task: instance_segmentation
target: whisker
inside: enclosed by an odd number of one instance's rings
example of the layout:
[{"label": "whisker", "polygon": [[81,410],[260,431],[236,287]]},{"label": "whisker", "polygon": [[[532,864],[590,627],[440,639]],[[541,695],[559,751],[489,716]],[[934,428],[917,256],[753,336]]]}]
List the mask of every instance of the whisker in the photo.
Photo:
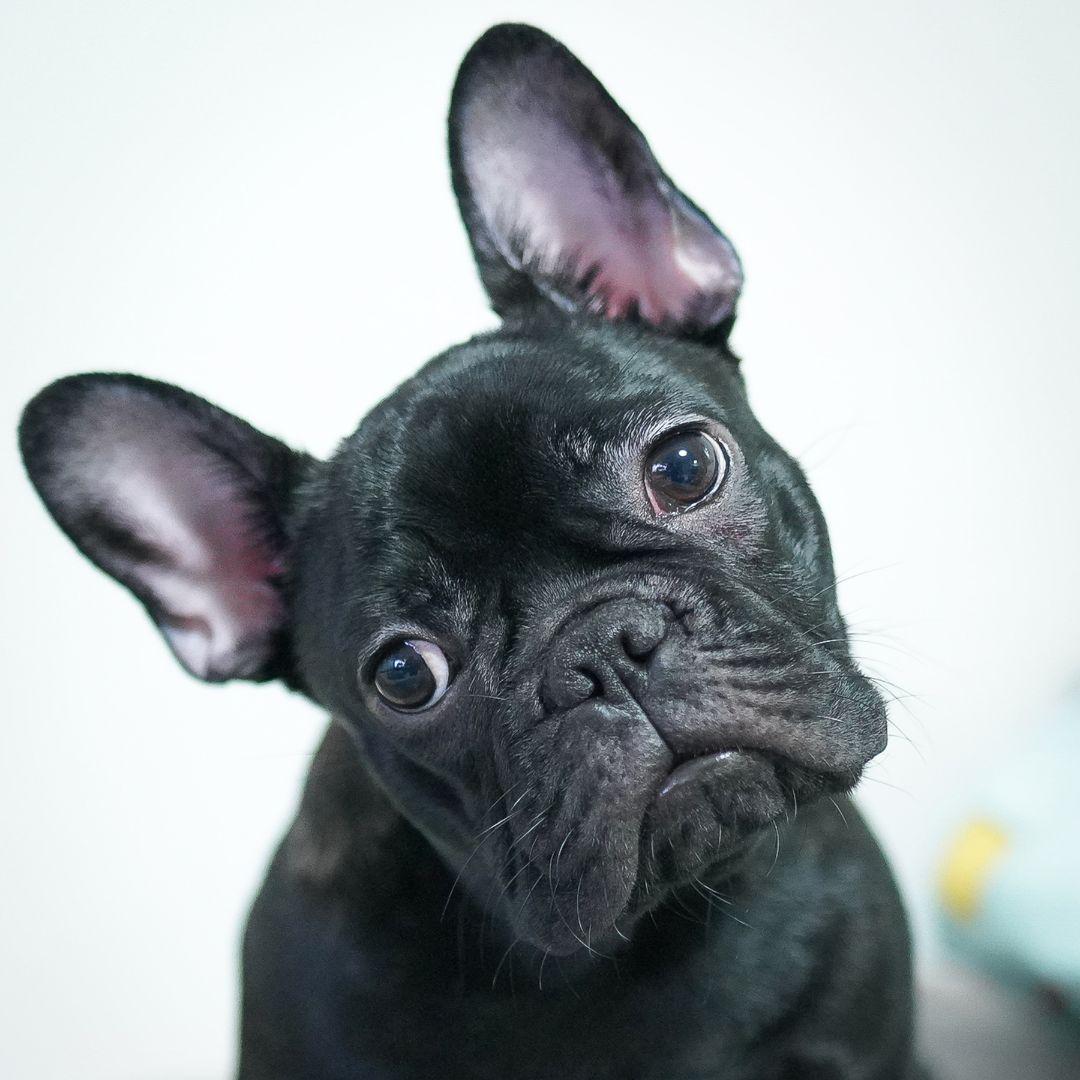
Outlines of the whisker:
[{"label": "whisker", "polygon": [[551,950],[550,946],[545,949],[539,968],[538,977],[538,989],[541,993],[543,989],[542,982],[544,967]]},{"label": "whisker", "polygon": [[531,833],[540,825],[542,824],[551,806],[540,812],[533,820],[532,824],[514,840],[510,847],[511,850],[515,848]]},{"label": "whisker", "polygon": [[866,782],[875,783],[892,789],[914,800],[916,798],[911,791],[898,785],[894,784],[879,777],[875,777],[864,773],[861,781]]},{"label": "whisker", "polygon": [[536,880],[527,893],[518,911],[518,917],[520,917],[537,887],[543,879],[543,873],[538,873]]},{"label": "whisker", "polygon": [[440,915],[440,922],[444,919],[452,897],[456,888],[469,864],[483,845],[492,834],[489,831],[474,848],[459,870],[452,883]]},{"label": "whisker", "polygon": [[703,888],[722,903],[733,906],[735,902],[730,898],[725,896],[714,888],[710,886],[701,878],[695,877],[694,880]]},{"label": "whisker", "polygon": [[503,954],[495,970],[492,980],[491,986],[494,990],[498,976],[504,964],[515,946],[521,939],[515,937]]},{"label": "whisker", "polygon": [[[440,922],[444,919],[455,890],[470,863],[498,827],[504,824],[520,811],[512,810],[503,817],[503,818],[482,830],[478,837],[478,842],[464,862],[455,877],[449,890],[440,915]],[[520,798],[516,801],[521,802]]]}]

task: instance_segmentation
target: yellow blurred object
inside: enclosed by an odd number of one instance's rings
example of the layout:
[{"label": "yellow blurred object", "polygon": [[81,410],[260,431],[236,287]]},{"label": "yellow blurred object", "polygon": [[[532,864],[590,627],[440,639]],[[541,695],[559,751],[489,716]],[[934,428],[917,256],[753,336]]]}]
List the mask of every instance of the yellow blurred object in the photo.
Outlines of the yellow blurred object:
[{"label": "yellow blurred object", "polygon": [[941,870],[940,887],[943,905],[948,913],[960,921],[969,921],[977,915],[981,898],[992,868],[1009,846],[1008,836],[999,826],[984,820],[971,821],[960,833],[948,853]]}]

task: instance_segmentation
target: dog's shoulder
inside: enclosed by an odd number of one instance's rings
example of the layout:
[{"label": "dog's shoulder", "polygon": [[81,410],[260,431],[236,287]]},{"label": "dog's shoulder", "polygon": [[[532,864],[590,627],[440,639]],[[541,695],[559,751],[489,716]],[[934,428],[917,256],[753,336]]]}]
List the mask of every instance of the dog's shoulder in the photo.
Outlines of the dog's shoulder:
[{"label": "dog's shoulder", "polygon": [[331,721],[313,758],[297,814],[279,849],[275,868],[302,887],[316,892],[341,890],[342,886],[363,875],[365,867],[376,866],[404,823],[365,768],[353,739],[339,723]]}]

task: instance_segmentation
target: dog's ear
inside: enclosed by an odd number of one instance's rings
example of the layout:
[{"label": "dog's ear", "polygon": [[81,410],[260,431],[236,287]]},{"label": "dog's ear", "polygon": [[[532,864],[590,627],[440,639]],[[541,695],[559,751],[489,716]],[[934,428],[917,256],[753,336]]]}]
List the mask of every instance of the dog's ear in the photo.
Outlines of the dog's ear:
[{"label": "dog's ear", "polygon": [[92,374],[65,378],[44,389],[26,408],[20,428],[20,444],[26,468],[41,498],[59,525],[87,557],[131,590],[144,605],[182,665],[195,676],[212,682],[236,678],[261,680],[285,673],[285,601],[281,590],[286,558],[286,512],[306,458],[233,416],[176,387],[129,375]]},{"label": "dog's ear", "polygon": [[453,184],[483,282],[496,312],[507,318],[544,301],[568,311],[588,311],[614,319],[639,319],[674,333],[700,337],[723,335],[730,329],[742,282],[741,265],[731,244],[702,211],[677,189],[659,165],[641,133],[593,75],[564,46],[536,28],[501,24],[484,33],[464,59],[454,88],[449,119],[449,143]]}]

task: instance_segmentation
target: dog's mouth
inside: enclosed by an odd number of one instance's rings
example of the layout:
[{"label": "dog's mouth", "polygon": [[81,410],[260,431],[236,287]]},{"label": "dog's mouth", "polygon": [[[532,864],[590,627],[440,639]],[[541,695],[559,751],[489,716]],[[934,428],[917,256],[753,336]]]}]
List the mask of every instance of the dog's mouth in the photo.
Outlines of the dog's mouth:
[{"label": "dog's mouth", "polygon": [[678,759],[660,784],[642,822],[643,851],[641,868],[652,881],[682,879],[691,865],[696,869],[723,854],[738,836],[757,829],[786,812],[793,793],[790,778],[798,767],[787,759],[767,751],[737,747],[729,747]]},{"label": "dog's mouth", "polygon": [[730,748],[707,754],[690,757],[678,762],[664,781],[657,795],[657,800],[662,800],[677,792],[679,788],[701,782],[708,782],[722,777],[733,769],[745,768],[744,763],[755,764],[764,767],[772,767],[767,758],[762,754],[737,748]]},{"label": "dog's mouth", "polygon": [[[731,746],[694,754],[676,755],[674,765],[657,791],[654,806],[680,797],[685,788],[700,794],[702,789],[719,785],[731,788],[738,788],[756,779],[772,776],[781,787],[790,788],[798,780],[804,781],[810,772],[806,766],[781,753],[766,747]],[[817,770],[820,784],[844,790],[855,783],[857,776],[839,771]]]},{"label": "dog's mouth", "polygon": [[[639,919],[665,902],[672,893],[695,881],[708,880],[719,865],[732,865],[750,851],[773,823],[797,812],[797,807],[819,794],[847,789],[854,780],[817,772],[776,750],[732,745],[681,756],[667,751],[642,769],[637,806],[604,801],[604,813],[562,820],[552,829],[544,816],[528,812],[521,834],[509,849],[516,933],[559,955],[593,947],[614,950]],[[585,788],[590,794],[603,789],[604,777],[590,772]]]},{"label": "dog's mouth", "polygon": [[741,857],[772,824],[783,819],[792,820],[800,805],[823,795],[844,793],[857,782],[857,773],[821,771],[773,749],[765,747],[728,746],[676,759],[659,786],[641,822],[635,887],[623,915],[637,915],[661,902],[670,891],[708,876],[714,868]]}]

